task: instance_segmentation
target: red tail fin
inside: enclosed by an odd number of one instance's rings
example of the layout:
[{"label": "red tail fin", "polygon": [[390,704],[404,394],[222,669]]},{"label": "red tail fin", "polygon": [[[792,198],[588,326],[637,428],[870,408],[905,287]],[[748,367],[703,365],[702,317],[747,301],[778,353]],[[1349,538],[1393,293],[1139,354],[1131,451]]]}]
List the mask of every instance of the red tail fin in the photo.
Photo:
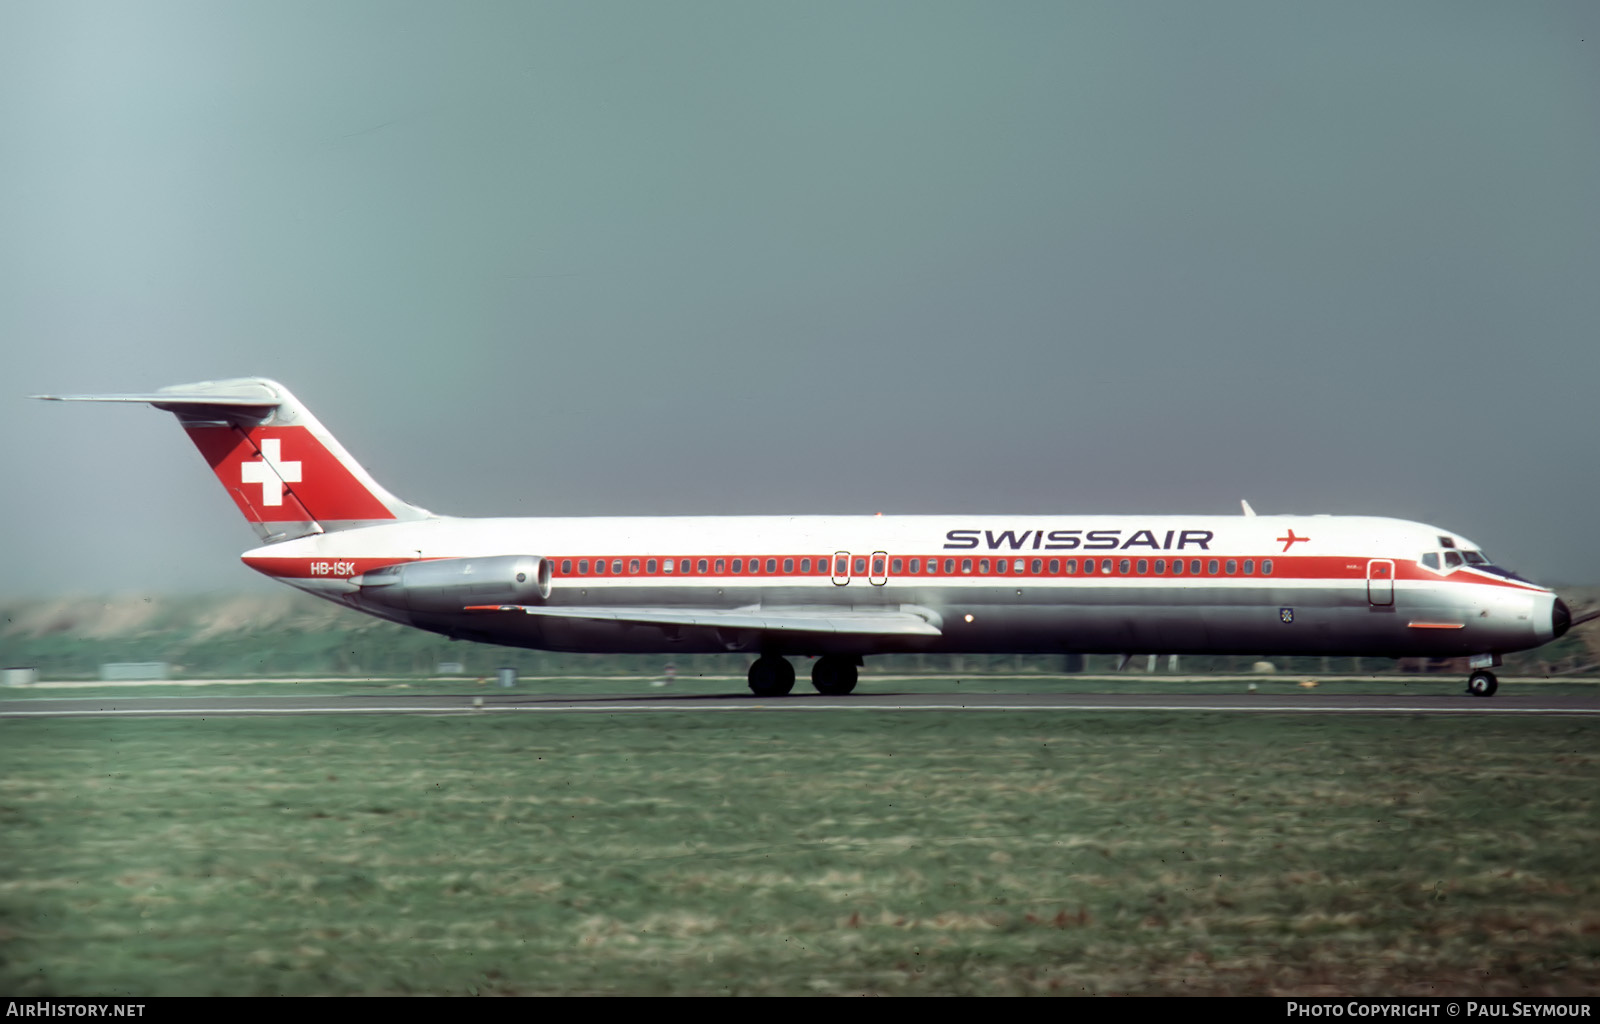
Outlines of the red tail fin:
[{"label": "red tail fin", "polygon": [[168,387],[149,394],[36,396],[74,401],[145,402],[175,414],[242,513],[266,542],[384,522],[430,518],[433,514],[400,500],[379,485],[285,387],[265,378],[245,378]]}]

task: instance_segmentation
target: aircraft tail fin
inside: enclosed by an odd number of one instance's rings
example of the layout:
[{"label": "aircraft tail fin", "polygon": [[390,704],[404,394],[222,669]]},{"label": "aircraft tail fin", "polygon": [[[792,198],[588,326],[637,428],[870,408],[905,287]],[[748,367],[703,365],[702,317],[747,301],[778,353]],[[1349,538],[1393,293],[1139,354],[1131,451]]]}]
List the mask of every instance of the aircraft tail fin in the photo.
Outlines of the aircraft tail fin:
[{"label": "aircraft tail fin", "polygon": [[262,541],[268,543],[315,534],[391,522],[434,518],[432,513],[401,500],[381,486],[286,388],[269,379],[252,377],[176,385],[145,394],[35,395],[44,400],[145,403],[173,413]]}]

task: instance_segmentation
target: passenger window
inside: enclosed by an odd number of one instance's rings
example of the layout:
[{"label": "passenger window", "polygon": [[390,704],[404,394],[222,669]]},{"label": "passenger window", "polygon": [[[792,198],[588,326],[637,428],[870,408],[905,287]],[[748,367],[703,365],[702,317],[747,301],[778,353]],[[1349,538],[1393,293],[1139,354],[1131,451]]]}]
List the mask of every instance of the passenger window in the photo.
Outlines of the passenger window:
[{"label": "passenger window", "polygon": [[1228,559],[1225,564],[1225,571],[1227,575],[1235,575],[1237,570],[1237,561],[1233,559]]},{"label": "passenger window", "polygon": [[980,559],[978,563],[978,570],[979,574],[989,574],[989,559]]},{"label": "passenger window", "polygon": [[1184,562],[1180,559],[1174,559],[1172,563],[1172,575],[1182,575],[1184,571]]},{"label": "passenger window", "polygon": [[1254,560],[1248,559],[1243,561],[1243,573],[1246,575],[1253,575],[1255,568]]},{"label": "passenger window", "polygon": [[683,559],[679,561],[679,570],[681,573],[686,575],[690,573],[691,569],[691,563],[689,559]]},{"label": "passenger window", "polygon": [[696,561],[696,571],[701,574],[708,572],[708,560],[703,558]]},{"label": "passenger window", "polygon": [[726,560],[721,558],[715,560],[715,573],[719,575],[724,574],[726,570]]},{"label": "passenger window", "polygon": [[909,560],[909,572],[912,574],[916,574],[920,572],[921,560],[916,558],[914,558]]},{"label": "passenger window", "polygon": [[743,562],[742,558],[734,558],[731,564],[733,574],[741,574],[743,570]]},{"label": "passenger window", "polygon": [[588,575],[589,571],[589,563],[587,559],[580,559],[578,563],[578,569],[579,575]]},{"label": "passenger window", "polygon": [[1025,569],[1025,564],[1023,559],[1015,559],[1013,565],[1013,571],[1016,573],[1023,573]]},{"label": "passenger window", "polygon": [[572,564],[571,560],[563,560],[561,563],[561,571],[562,575],[570,575]]},{"label": "passenger window", "polygon": [[794,558],[785,558],[783,564],[783,569],[785,576],[794,573]]},{"label": "passenger window", "polygon": [[1440,569],[1440,562],[1439,555],[1434,552],[1428,552],[1421,556],[1421,563],[1428,568],[1436,571]]},{"label": "passenger window", "polygon": [[[1189,564],[1189,573],[1192,575],[1197,575],[1201,574],[1201,561],[1197,559],[1192,559]],[[1213,563],[1213,572],[1215,571],[1214,567],[1215,563]]]},{"label": "passenger window", "polygon": [[865,556],[857,556],[854,560],[854,571],[856,576],[865,575],[867,571],[867,560]]},{"label": "passenger window", "polygon": [[768,558],[766,561],[766,572],[772,574],[776,572],[777,566],[777,560],[773,558]]},{"label": "passenger window", "polygon": [[1052,558],[1048,561],[1047,570],[1050,575],[1057,575],[1059,572],[1059,559]]},{"label": "passenger window", "polygon": [[1136,564],[1135,570],[1137,574],[1142,575],[1146,574],[1148,569],[1148,564],[1146,559],[1139,559]]},{"label": "passenger window", "polygon": [[971,573],[972,569],[972,559],[966,558],[961,560],[961,569],[962,573]]},{"label": "passenger window", "polygon": [[631,559],[629,569],[630,574],[638,574],[639,570],[640,564],[638,559]]},{"label": "passenger window", "polygon": [[1215,559],[1211,559],[1207,565],[1207,573],[1210,575],[1216,575],[1218,572],[1219,562]]},{"label": "passenger window", "polygon": [[602,560],[596,560],[595,565],[595,571],[597,575],[601,575],[605,574],[606,568],[606,563]]},{"label": "passenger window", "polygon": [[662,568],[663,572],[670,574],[674,572],[674,560],[670,558],[662,560]]},{"label": "passenger window", "polygon": [[885,559],[881,557],[874,557],[872,560],[873,569],[872,570],[872,575],[877,576],[881,576],[885,575]]},{"label": "passenger window", "polygon": [[1262,561],[1261,569],[1262,575],[1271,575],[1273,571],[1273,563],[1271,559],[1267,559]]},{"label": "passenger window", "polygon": [[849,562],[847,557],[838,557],[835,561],[834,575],[842,577],[849,575]]},{"label": "passenger window", "polygon": [[899,557],[891,559],[891,571],[898,575],[903,571],[903,560]]},{"label": "passenger window", "polygon": [[1101,559],[1100,564],[1100,572],[1103,574],[1110,574],[1112,570],[1112,559]]},{"label": "passenger window", "polygon": [[1154,570],[1156,575],[1165,575],[1165,566],[1166,564],[1164,559],[1158,559],[1154,561]]},{"label": "passenger window", "polygon": [[654,559],[648,559],[646,563],[646,572],[650,574],[656,573],[657,569],[657,561]]},{"label": "passenger window", "polygon": [[[1085,574],[1092,574],[1095,570],[1095,563],[1093,559],[1085,559],[1084,562],[1083,570]],[[1069,560],[1069,571],[1072,564],[1072,560]]]},{"label": "passenger window", "polygon": [[810,558],[802,558],[800,561],[800,573],[805,574],[809,574],[810,570]]},{"label": "passenger window", "polygon": [[[945,574],[953,574],[955,570],[955,560],[951,558],[945,558],[942,569]],[[966,567],[966,571],[970,571],[970,560],[967,560]]]},{"label": "passenger window", "polygon": [[1444,552],[1444,562],[1446,569],[1450,568],[1459,567],[1462,563],[1462,558],[1458,552],[1452,550]]},{"label": "passenger window", "polygon": [[1042,559],[1034,558],[1031,563],[1031,573],[1036,575],[1041,573],[1042,569]]},{"label": "passenger window", "polygon": [[1006,574],[1008,570],[1008,564],[1005,558],[996,559],[995,570],[998,574]]}]

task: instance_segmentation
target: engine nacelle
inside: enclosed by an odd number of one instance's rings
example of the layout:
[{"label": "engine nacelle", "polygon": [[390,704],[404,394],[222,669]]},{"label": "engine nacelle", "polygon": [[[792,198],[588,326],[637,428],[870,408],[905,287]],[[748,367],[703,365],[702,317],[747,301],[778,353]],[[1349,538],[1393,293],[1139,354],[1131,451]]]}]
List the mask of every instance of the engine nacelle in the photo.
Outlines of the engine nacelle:
[{"label": "engine nacelle", "polygon": [[541,556],[510,555],[493,557],[438,559],[397,564],[370,571],[353,580],[360,588],[360,600],[393,608],[420,612],[457,613],[473,605],[510,605],[538,603],[549,596],[551,587],[551,563]]}]

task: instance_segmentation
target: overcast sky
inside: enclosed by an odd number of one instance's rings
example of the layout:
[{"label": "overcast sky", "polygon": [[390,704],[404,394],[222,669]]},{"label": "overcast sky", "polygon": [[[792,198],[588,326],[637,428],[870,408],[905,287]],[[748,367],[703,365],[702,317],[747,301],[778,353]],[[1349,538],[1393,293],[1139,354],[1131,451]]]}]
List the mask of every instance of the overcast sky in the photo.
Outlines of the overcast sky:
[{"label": "overcast sky", "polygon": [[236,557],[256,540],[169,415],[145,409],[26,402],[28,392],[121,391],[251,373],[283,380],[391,490],[437,511],[467,515],[933,512],[1091,513],[1285,511],[1396,515],[1464,532],[1502,563],[1547,582],[1600,583],[1600,3],[985,2],[167,3],[9,0],[0,6],[0,463],[4,593],[227,590],[257,585]]}]

